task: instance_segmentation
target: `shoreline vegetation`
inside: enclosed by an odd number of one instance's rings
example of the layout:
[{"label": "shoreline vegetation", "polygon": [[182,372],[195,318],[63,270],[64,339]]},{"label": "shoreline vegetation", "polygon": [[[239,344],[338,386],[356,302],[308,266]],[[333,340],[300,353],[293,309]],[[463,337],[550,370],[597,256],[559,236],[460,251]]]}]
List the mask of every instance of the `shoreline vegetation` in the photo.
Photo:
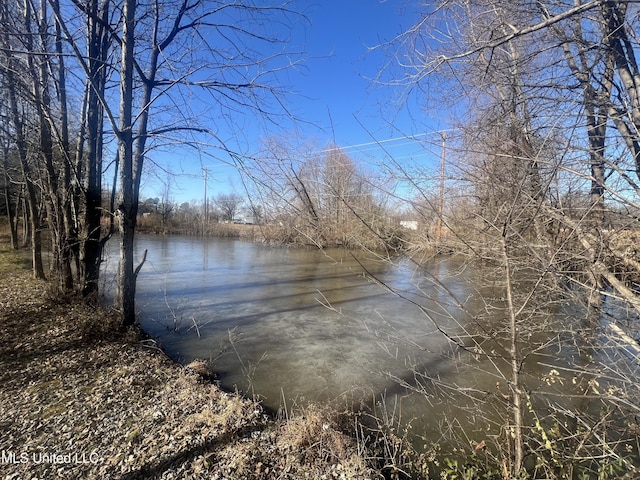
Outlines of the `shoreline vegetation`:
[{"label": "shoreline vegetation", "polygon": [[375,251],[407,251],[411,249],[412,238],[410,231],[398,226],[387,226],[376,231],[369,231],[362,225],[357,225],[358,229],[351,227],[351,231],[345,227],[339,230],[341,234],[334,232],[319,232],[289,225],[274,223],[249,224],[220,221],[207,223],[204,227],[200,222],[190,224],[183,221],[172,220],[162,225],[157,217],[145,217],[139,216],[136,230],[136,234],[202,236],[208,238],[228,238],[245,240],[277,245],[304,246],[312,246],[317,248],[338,247],[361,249],[367,249]]},{"label": "shoreline vegetation", "polygon": [[0,347],[0,406],[2,410],[0,449],[2,478],[92,478],[109,479],[160,478],[345,479],[394,478],[392,471],[355,433],[358,423],[348,413],[338,414],[327,407],[311,406],[276,417],[267,414],[260,404],[235,393],[224,392],[212,381],[215,365],[197,362],[184,366],[176,364],[140,333],[117,334],[117,316],[102,308],[90,306],[73,298],[53,297],[50,282],[32,279],[29,260],[20,252],[11,251],[6,241],[0,241],[0,321],[2,325]]}]

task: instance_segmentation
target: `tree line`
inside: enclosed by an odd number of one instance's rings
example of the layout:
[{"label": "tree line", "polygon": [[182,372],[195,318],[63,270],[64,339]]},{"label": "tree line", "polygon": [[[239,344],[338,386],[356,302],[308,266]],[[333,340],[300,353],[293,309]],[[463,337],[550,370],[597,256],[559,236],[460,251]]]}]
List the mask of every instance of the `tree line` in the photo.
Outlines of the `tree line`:
[{"label": "tree line", "polygon": [[[16,245],[16,207],[22,204],[31,247],[34,277],[42,278],[46,275],[42,259],[43,240],[49,242],[52,259],[51,274],[59,291],[78,291],[87,299],[95,298],[104,244],[117,230],[120,248],[116,303],[124,328],[135,323],[135,281],[142,263],[134,261],[133,244],[140,201],[140,184],[149,166],[154,164],[154,149],[179,143],[221,151],[225,155],[233,153],[215,136],[215,122],[233,123],[238,109],[274,118],[288,114],[281,103],[282,89],[274,79],[282,64],[295,65],[300,55],[283,48],[282,32],[299,16],[285,4],[256,5],[251,2],[160,1],[145,5],[135,0],[92,0],[88,2],[49,0],[26,0],[22,2],[3,2],[0,8],[0,137],[2,141],[2,176],[12,241]],[[194,91],[214,100],[214,108],[207,104],[183,104]],[[255,34],[257,26],[268,24],[266,18],[277,21],[278,28]],[[110,178],[111,194],[102,201],[105,177]]]},{"label": "tree line", "polygon": [[[367,169],[343,149],[334,145],[320,147],[311,144],[293,145],[273,136],[265,144],[261,154],[245,161],[242,171],[247,177],[243,194],[235,192],[215,194],[205,200],[179,203],[171,200],[170,178],[163,188],[161,197],[151,197],[141,201],[139,212],[143,215],[142,224],[156,232],[177,232],[195,235],[215,235],[227,231],[213,226],[220,223],[250,224],[257,227],[252,234],[252,238],[270,243],[313,246],[319,248],[340,246],[348,248],[365,248],[389,253],[406,250],[410,233],[402,224],[404,220],[415,217],[414,213],[400,207],[382,187],[388,182]],[[437,217],[432,213],[430,219],[422,218],[425,228],[431,227]]]}]

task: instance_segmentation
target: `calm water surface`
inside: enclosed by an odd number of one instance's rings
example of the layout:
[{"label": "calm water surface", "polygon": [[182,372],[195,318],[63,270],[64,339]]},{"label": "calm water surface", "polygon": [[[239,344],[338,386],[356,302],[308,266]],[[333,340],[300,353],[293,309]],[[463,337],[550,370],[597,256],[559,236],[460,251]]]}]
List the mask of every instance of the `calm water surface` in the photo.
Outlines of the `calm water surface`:
[{"label": "calm water surface", "polygon": [[[441,336],[433,335],[433,325],[415,306],[371,280],[372,275],[400,290],[402,294],[415,299],[419,294],[414,286],[420,279],[405,261],[390,263],[365,254],[336,249],[321,251],[314,249],[274,247],[234,240],[141,236],[136,247],[138,258],[144,249],[148,250],[147,260],[138,278],[137,301],[141,323],[146,331],[157,338],[168,353],[185,361],[195,358],[214,359],[223,385],[246,390],[249,381],[268,404],[278,403],[282,391],[311,400],[328,399],[361,385],[384,387],[380,372],[402,367],[409,340],[418,344],[436,357],[443,348],[450,349],[449,343]],[[456,265],[451,260],[436,267],[448,271],[450,287],[464,297],[458,277],[467,273],[455,271]],[[107,269],[114,272],[118,256],[114,250],[108,258]],[[422,287],[433,297],[438,297],[439,292],[423,280]],[[398,349],[401,366],[385,352]],[[388,332],[399,338],[387,343]],[[433,306],[435,315],[443,313],[442,308]]]},{"label": "calm water surface", "polygon": [[[499,370],[504,366],[472,358],[435,329],[433,319],[451,336],[462,335],[471,317],[459,305],[471,313],[486,310],[480,296],[490,296],[495,288],[479,280],[480,272],[449,257],[418,269],[407,260],[384,261],[361,252],[274,247],[242,241],[171,236],[139,236],[136,248],[138,259],[146,248],[149,256],[138,277],[137,300],[141,325],[173,357],[185,362],[195,358],[211,359],[222,386],[258,396],[266,406],[276,409],[287,403],[314,401],[364,401],[384,394],[387,404],[420,429],[438,431],[444,412],[451,409],[445,389],[439,397],[410,396],[399,383],[414,381],[408,366],[415,366],[437,381],[467,389],[494,391],[502,379]],[[106,263],[107,280],[118,264],[115,241]],[[550,369],[535,362],[528,367],[534,376]],[[562,352],[568,361],[578,353],[565,348]],[[482,426],[469,424],[470,431]],[[393,286],[395,295],[383,285]]]}]

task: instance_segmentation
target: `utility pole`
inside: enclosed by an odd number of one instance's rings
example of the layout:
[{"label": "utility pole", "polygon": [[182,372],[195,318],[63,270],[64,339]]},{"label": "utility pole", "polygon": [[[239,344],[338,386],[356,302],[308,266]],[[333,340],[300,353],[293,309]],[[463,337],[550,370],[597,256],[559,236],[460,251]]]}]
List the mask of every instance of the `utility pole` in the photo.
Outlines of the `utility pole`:
[{"label": "utility pole", "polygon": [[208,216],[208,212],[207,191],[207,168],[203,166],[202,171],[203,169],[204,179],[204,204],[203,227],[203,237],[205,234]]},{"label": "utility pole", "polygon": [[444,190],[445,170],[446,148],[446,132],[441,132],[442,140],[441,161],[440,180],[440,184],[439,197],[437,218],[436,237],[436,245],[440,244],[442,233],[442,224],[444,201]]}]

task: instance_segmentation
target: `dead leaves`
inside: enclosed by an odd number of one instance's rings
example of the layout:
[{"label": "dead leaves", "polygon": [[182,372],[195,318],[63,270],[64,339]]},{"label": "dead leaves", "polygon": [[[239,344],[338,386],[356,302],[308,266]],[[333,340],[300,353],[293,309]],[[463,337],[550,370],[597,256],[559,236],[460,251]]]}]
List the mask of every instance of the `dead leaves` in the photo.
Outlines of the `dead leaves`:
[{"label": "dead leaves", "polygon": [[370,472],[354,454],[347,438],[314,413],[306,426],[304,417],[279,424],[269,420],[258,404],[222,391],[210,382],[212,366],[199,363],[186,368],[174,364],[158,351],[116,338],[88,338],[85,331],[106,314],[72,302],[57,304],[47,299],[46,283],[31,281],[28,272],[17,272],[0,279],[0,369],[1,451],[21,454],[48,453],[87,461],[4,463],[1,469],[4,478],[88,478],[92,479],[127,478],[284,478],[371,478]]}]

